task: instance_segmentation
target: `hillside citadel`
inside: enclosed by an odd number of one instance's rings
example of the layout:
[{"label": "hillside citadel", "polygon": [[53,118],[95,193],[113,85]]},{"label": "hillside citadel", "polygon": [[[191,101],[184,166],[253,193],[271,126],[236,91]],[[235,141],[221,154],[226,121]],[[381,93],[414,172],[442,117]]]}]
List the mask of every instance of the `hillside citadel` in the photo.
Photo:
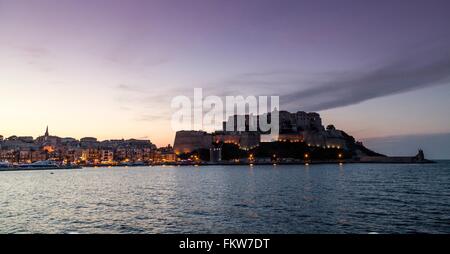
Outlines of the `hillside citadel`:
[{"label": "hillside citadel", "polygon": [[[250,124],[258,122],[258,116],[250,115],[241,116],[235,115],[223,123],[223,130],[210,133],[202,131],[181,131],[177,132],[174,144],[175,153],[188,153],[200,149],[209,149],[213,143],[231,143],[239,146],[241,149],[248,150],[255,148],[262,142],[261,137],[264,132],[260,131],[258,127],[256,131],[250,131]],[[322,120],[319,114],[314,112],[308,113],[301,111],[295,113],[291,113],[287,111],[279,111],[279,134],[277,140],[270,140],[281,142],[303,142],[311,146],[348,149],[348,136],[342,130],[336,130],[334,126],[330,124],[326,129],[322,124]],[[243,131],[237,129],[238,117],[242,117],[245,126]],[[270,119],[270,112],[267,117]],[[227,125],[232,125],[231,129]]]}]

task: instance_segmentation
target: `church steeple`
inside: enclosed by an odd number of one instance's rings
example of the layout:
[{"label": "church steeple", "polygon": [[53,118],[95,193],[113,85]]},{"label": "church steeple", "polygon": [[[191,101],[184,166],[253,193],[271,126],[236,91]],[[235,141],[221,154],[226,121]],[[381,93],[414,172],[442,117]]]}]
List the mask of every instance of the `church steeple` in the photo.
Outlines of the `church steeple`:
[{"label": "church steeple", "polygon": [[48,126],[47,125],[45,135],[43,136],[48,137],[49,135]]}]

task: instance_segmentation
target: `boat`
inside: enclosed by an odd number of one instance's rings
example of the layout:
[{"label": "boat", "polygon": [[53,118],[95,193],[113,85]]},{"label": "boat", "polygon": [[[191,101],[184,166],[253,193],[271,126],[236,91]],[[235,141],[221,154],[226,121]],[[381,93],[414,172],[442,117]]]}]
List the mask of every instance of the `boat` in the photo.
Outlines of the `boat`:
[{"label": "boat", "polygon": [[21,164],[17,167],[22,168],[30,169],[45,168],[58,168],[59,166],[56,162],[47,160],[45,161],[37,161],[32,163],[26,164]]},{"label": "boat", "polygon": [[82,167],[75,165],[63,165],[57,162],[48,160],[44,160],[46,161],[37,161],[32,163],[26,164],[21,164],[14,168],[14,169],[25,170],[41,170],[60,169],[77,169]]},{"label": "boat", "polygon": [[118,164],[121,166],[126,166],[135,167],[142,166],[146,166],[146,164],[144,162],[140,161],[136,162],[125,162]]},{"label": "boat", "polygon": [[12,167],[12,165],[10,163],[6,162],[0,162],[0,169],[7,169]]}]

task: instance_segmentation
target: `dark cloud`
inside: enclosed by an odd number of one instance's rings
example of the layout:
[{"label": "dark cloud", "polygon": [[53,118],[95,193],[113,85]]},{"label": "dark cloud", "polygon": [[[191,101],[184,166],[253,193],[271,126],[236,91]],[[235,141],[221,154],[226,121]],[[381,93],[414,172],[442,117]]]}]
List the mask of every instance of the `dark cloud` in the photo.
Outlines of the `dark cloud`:
[{"label": "dark cloud", "polygon": [[139,87],[135,86],[133,86],[121,83],[122,84],[117,85],[117,89],[121,91],[122,92],[136,92],[138,93],[145,92],[145,90]]},{"label": "dark cloud", "polygon": [[149,122],[163,120],[168,120],[170,119],[170,115],[164,114],[159,115],[153,114],[142,114],[135,118],[136,122],[137,121]]},{"label": "dark cloud", "polygon": [[[121,110],[133,112],[133,120],[141,122],[149,122],[163,120],[169,120],[171,115],[170,102],[177,90],[173,88],[163,88],[158,89],[142,86],[130,85],[123,83],[121,83],[114,87],[118,93],[114,100],[118,103]],[[178,89],[179,93],[183,89]],[[158,113],[152,113],[156,111]]]},{"label": "dark cloud", "polygon": [[295,108],[311,111],[317,111],[346,106],[359,103],[368,100],[443,84],[450,81],[450,48],[442,49],[436,49],[419,52],[415,52],[412,56],[403,57],[367,71],[345,73],[328,78],[329,81],[321,82],[316,82],[308,88],[303,90],[290,92],[281,96],[280,102],[287,108]]},{"label": "dark cloud", "polygon": [[27,63],[35,69],[44,73],[49,73],[53,71],[54,71],[54,66],[53,66],[47,61],[54,56],[52,54],[48,49],[44,47],[30,46],[12,46],[12,48],[17,50],[22,55],[27,59]]},{"label": "dark cloud", "polygon": [[408,45],[407,49],[400,50],[381,61],[358,67],[358,69],[338,72],[332,70],[310,73],[290,69],[270,71],[261,71],[245,72],[211,84],[205,88],[206,93],[223,97],[227,95],[279,95],[282,109],[293,110],[318,111],[357,104],[368,100],[434,86],[450,83],[450,36],[446,35],[431,42],[422,42]]},{"label": "dark cloud", "polygon": [[48,49],[42,47],[38,47],[26,46],[24,47],[19,47],[20,50],[27,55],[32,58],[42,58],[50,55],[50,53]]}]

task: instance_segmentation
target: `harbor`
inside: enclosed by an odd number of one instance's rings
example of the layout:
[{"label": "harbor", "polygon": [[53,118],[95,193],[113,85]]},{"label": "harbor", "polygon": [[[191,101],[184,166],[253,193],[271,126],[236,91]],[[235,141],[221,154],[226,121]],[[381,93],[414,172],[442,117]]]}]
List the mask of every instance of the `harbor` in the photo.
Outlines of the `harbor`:
[{"label": "harbor", "polygon": [[[222,130],[211,132],[192,130],[181,130],[176,132],[173,144],[158,147],[149,139],[114,139],[101,141],[94,137],[85,137],[78,139],[71,137],[62,137],[51,135],[47,125],[44,135],[34,138],[30,136],[12,136],[5,138],[0,135],[0,170],[77,169],[83,167],[147,166],[170,165],[182,166],[187,165],[207,166],[212,165],[281,165],[363,163],[432,163],[426,158],[423,149],[418,149],[416,156],[388,156],[369,149],[362,142],[331,124],[325,126],[319,113],[302,111],[292,112],[276,110],[264,115],[234,115],[224,121]],[[257,128],[252,129],[252,123],[259,122],[260,118],[270,118],[274,113],[280,118],[278,135],[270,140],[264,140],[265,132]],[[236,122],[241,122],[243,126],[238,126]]]},{"label": "harbor", "polygon": [[12,164],[4,162],[0,162],[0,171],[22,171],[41,170],[62,170],[77,169],[81,169],[82,167],[78,165],[63,165],[53,161],[37,161],[37,162],[26,164]]}]

